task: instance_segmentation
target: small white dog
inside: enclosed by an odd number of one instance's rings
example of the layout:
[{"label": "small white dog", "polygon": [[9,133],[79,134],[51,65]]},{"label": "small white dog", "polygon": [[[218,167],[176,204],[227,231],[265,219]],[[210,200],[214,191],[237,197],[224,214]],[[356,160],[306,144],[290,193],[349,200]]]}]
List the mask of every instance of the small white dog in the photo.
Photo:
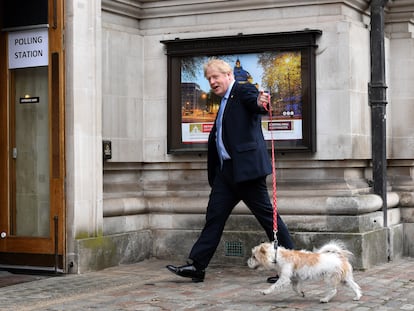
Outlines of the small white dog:
[{"label": "small white dog", "polygon": [[252,255],[248,260],[248,266],[253,269],[276,270],[279,275],[278,281],[261,293],[268,294],[276,290],[281,290],[290,284],[295,292],[303,297],[305,296],[301,286],[301,281],[310,280],[324,280],[331,288],[320,302],[325,303],[329,302],[337,293],[337,287],[341,282],[346,284],[354,291],[355,295],[354,300],[359,300],[362,295],[360,287],[353,279],[352,267],[348,259],[352,257],[352,253],[346,249],[342,243],[338,241],[331,241],[314,252],[302,250],[289,250],[279,246],[276,252],[273,242],[263,243],[257,246],[252,249]]}]

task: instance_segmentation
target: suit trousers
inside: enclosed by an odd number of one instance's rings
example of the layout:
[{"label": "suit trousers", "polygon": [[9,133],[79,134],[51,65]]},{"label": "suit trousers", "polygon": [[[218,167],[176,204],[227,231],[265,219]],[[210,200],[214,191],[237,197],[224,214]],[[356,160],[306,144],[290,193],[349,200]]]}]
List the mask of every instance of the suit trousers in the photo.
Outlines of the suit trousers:
[{"label": "suit trousers", "polygon": [[[231,160],[225,160],[221,169],[217,169],[216,175],[210,195],[206,213],[206,222],[202,231],[199,237],[191,249],[189,256],[195,266],[200,269],[205,269],[208,265],[214,254],[219,244],[226,222],[235,206],[241,201],[243,201],[258,221],[265,231],[270,241],[274,241],[273,222],[273,208],[270,201],[266,181],[266,176],[256,179],[235,183],[233,177],[233,169]],[[277,216],[278,230],[277,234],[278,244],[289,249],[294,249],[294,244],[286,226],[279,214]]]}]

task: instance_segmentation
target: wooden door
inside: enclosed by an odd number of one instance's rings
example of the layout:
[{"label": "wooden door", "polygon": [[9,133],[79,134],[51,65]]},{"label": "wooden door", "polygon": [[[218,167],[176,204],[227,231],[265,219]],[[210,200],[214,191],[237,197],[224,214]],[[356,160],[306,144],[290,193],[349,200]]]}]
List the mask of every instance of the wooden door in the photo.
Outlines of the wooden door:
[{"label": "wooden door", "polygon": [[[0,143],[2,147],[0,153],[0,266],[22,266],[43,269],[65,270],[65,202],[64,181],[65,175],[64,138],[64,60],[62,36],[63,32],[63,0],[50,0],[46,6],[48,22],[45,26],[48,42],[47,52],[49,61],[44,66],[24,66],[20,68],[10,68],[8,60],[12,56],[8,47],[8,38],[12,32],[19,31],[23,33],[32,26],[13,29],[4,29],[4,16],[16,12],[4,12],[5,8],[9,10],[21,10],[11,1],[1,7],[3,12],[0,22],[3,30],[0,34]],[[43,26],[33,26],[37,29]]]}]

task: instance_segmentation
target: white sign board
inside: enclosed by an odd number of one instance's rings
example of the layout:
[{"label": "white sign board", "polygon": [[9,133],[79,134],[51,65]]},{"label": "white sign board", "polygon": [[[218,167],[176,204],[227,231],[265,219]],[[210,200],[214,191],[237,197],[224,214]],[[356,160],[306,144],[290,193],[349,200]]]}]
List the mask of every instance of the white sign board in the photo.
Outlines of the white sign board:
[{"label": "white sign board", "polygon": [[9,69],[32,67],[47,66],[49,57],[48,48],[48,28],[43,29],[37,29],[22,31],[11,32],[8,34],[9,62]]}]

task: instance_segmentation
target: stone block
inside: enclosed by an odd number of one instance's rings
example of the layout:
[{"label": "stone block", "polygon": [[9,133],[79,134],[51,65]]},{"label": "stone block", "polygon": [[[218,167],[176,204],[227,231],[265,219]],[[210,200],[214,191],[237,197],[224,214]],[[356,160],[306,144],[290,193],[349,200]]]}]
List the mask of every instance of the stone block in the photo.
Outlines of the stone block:
[{"label": "stone block", "polygon": [[[152,242],[153,242],[151,230],[143,230],[139,231],[126,233],[116,235],[102,236],[94,238],[80,239],[76,241],[76,252],[78,255],[69,265],[69,273],[83,273],[91,271],[95,271],[122,264],[138,262],[147,259],[151,256]],[[79,257],[79,261],[75,259]]]},{"label": "stone block", "polygon": [[404,236],[404,224],[397,224],[399,225],[390,226],[389,229],[389,237],[390,243],[389,258],[390,260],[394,260],[402,257],[403,255],[404,245],[404,241],[410,239],[405,239]]},{"label": "stone block", "polygon": [[405,223],[404,226],[404,250],[403,252],[404,256],[414,257],[414,241],[412,237],[414,236],[414,223]]},{"label": "stone block", "polygon": [[[389,257],[387,230],[383,228],[363,233],[327,232],[296,232],[292,234],[297,249],[303,249],[312,250],[321,246],[325,243],[331,240],[340,240],[344,242],[348,248],[354,255],[354,259],[352,262],[354,269],[368,269],[373,266],[382,263],[388,262]],[[221,241],[210,264],[221,264],[246,265],[246,261],[251,254],[251,248],[264,241],[268,240],[265,234],[261,231],[224,231]],[[154,234],[154,256],[161,259],[169,259],[172,261],[185,262],[193,244],[198,237],[199,231],[181,231],[157,230]],[[398,234],[395,232],[395,238]]]}]

